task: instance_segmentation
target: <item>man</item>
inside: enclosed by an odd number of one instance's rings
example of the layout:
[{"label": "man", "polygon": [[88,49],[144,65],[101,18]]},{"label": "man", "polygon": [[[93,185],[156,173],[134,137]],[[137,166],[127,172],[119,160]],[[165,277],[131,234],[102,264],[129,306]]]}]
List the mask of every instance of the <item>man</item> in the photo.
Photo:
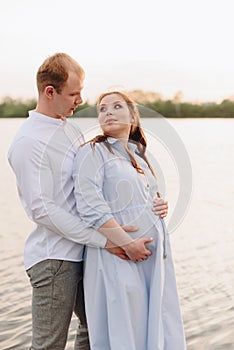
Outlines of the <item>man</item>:
[{"label": "man", "polygon": [[[65,53],[58,53],[47,58],[39,68],[37,73],[38,101],[35,111],[30,111],[29,116],[17,133],[9,151],[9,161],[16,176],[18,190],[21,201],[30,219],[36,223],[35,228],[26,241],[24,255],[25,267],[33,288],[32,303],[32,343],[31,350],[65,350],[68,332],[73,310],[80,320],[79,335],[76,339],[75,349],[88,350],[89,346],[83,298],[82,275],[83,244],[104,248],[124,259],[144,260],[150,253],[144,245],[151,239],[141,239],[134,242],[129,235],[123,231],[118,233],[117,237],[107,230],[105,237],[93,229],[88,228],[79,218],[76,212],[73,190],[72,169],[77,145],[84,143],[83,136],[77,126],[66,120],[65,116],[71,116],[78,105],[82,103],[81,93],[85,75],[83,69],[75,60]],[[71,141],[70,134],[76,135],[76,142]],[[157,208],[167,210],[167,205],[163,204]],[[108,240],[109,236],[114,239]]]}]

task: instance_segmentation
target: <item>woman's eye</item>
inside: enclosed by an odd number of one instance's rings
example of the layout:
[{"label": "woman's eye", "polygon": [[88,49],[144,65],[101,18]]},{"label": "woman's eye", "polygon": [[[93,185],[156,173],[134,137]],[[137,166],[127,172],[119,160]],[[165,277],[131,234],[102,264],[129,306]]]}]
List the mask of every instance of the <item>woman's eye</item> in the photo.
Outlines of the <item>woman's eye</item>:
[{"label": "woman's eye", "polygon": [[116,104],[115,107],[117,109],[122,108],[121,104]]},{"label": "woman's eye", "polygon": [[105,112],[106,108],[105,110],[105,107],[100,107],[99,111],[101,112]]}]

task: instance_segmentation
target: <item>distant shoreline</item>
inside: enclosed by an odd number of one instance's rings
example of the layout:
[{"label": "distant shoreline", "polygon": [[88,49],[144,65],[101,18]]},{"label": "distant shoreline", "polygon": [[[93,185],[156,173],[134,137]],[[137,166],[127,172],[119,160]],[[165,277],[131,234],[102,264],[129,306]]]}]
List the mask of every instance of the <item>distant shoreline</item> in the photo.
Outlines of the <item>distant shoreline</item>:
[{"label": "distant shoreline", "polygon": [[[134,99],[138,104],[140,112],[142,118],[153,118],[161,116],[168,118],[234,118],[234,101],[226,99],[219,103],[213,102],[209,102],[197,104],[172,100],[165,100],[147,101],[147,95],[144,95],[142,100]],[[0,118],[26,118],[28,115],[28,111],[36,108],[36,101],[35,99],[23,101],[19,99],[15,100],[7,96],[0,104]],[[84,104],[78,107],[74,114],[83,118],[96,118],[97,116],[96,105],[85,102]]]}]

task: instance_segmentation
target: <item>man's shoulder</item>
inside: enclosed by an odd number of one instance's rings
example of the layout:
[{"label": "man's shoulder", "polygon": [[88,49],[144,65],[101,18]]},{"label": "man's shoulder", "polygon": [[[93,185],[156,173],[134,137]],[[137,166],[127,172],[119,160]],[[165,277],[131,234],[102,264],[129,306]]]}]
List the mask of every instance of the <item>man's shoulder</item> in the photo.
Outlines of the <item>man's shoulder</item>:
[{"label": "man's shoulder", "polygon": [[37,148],[40,152],[41,150],[41,146],[39,141],[28,135],[20,135],[14,139],[11,144],[8,150],[7,157],[10,163],[15,159],[18,158],[21,162],[34,152],[34,154]]},{"label": "man's shoulder", "polygon": [[77,120],[71,119],[67,119],[65,125],[64,124],[64,129],[66,129],[70,131],[71,132],[73,132],[75,137],[80,137],[84,138],[83,134],[78,124]]},{"label": "man's shoulder", "polygon": [[16,133],[13,139],[11,144],[10,149],[14,148],[17,144],[18,147],[22,146],[27,145],[31,147],[35,144],[39,142],[39,139],[38,134],[33,126],[33,124],[29,117],[22,123],[22,124]]},{"label": "man's shoulder", "polygon": [[31,154],[34,149],[41,149],[42,145],[39,135],[39,133],[35,127],[34,123],[30,117],[28,117],[22,124],[16,133],[12,141],[8,150],[8,159],[9,159],[13,156],[18,155],[19,157],[21,154],[24,159],[27,155]]},{"label": "man's shoulder", "polygon": [[77,121],[73,120],[66,120],[66,122],[64,125],[64,131],[66,135],[72,144],[74,144],[76,147],[78,149],[80,145],[84,143],[84,137],[82,132],[78,125]]}]

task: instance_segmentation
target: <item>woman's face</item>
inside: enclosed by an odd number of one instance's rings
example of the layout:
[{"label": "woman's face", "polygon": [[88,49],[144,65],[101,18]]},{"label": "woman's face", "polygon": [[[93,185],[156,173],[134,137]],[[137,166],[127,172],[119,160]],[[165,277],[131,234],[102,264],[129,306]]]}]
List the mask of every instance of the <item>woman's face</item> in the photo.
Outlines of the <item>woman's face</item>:
[{"label": "woman's face", "polygon": [[110,136],[117,138],[124,138],[128,139],[130,131],[131,125],[134,121],[134,117],[131,114],[127,104],[123,98],[123,97],[117,94],[111,94],[104,97],[100,102],[98,109],[99,114],[98,115],[98,119],[102,129],[104,133]]}]

